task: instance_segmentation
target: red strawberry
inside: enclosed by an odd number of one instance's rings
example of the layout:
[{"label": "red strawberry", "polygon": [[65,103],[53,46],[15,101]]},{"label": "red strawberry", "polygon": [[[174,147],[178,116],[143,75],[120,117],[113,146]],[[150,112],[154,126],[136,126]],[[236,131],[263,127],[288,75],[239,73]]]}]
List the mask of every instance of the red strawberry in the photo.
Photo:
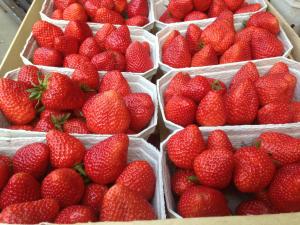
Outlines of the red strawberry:
[{"label": "red strawberry", "polygon": [[176,18],[169,18],[165,20],[165,23],[174,23],[181,22],[181,20]]},{"label": "red strawberry", "polygon": [[78,51],[79,47],[79,43],[77,39],[71,36],[67,36],[63,35],[65,36],[60,36],[55,38],[54,41],[54,49],[63,53],[65,56],[71,54],[76,54]]},{"label": "red strawberry", "polygon": [[182,92],[181,91],[185,85],[187,85],[191,78],[190,77],[188,74],[180,72],[178,72],[171,80],[169,84],[164,93],[164,97],[165,105],[173,96],[174,95],[181,95]]},{"label": "red strawberry", "polygon": [[12,125],[7,128],[9,129],[16,130],[20,130],[33,131],[33,127],[30,125]]},{"label": "red strawberry", "polygon": [[10,169],[11,169],[9,165],[7,165],[7,164],[4,160],[0,160],[0,190],[2,190],[5,186],[7,183],[7,182],[9,179],[11,173]]},{"label": "red strawberry", "polygon": [[126,166],[129,140],[127,135],[123,134],[117,134],[93,146],[89,150],[86,154],[84,160],[85,169],[86,173],[93,182],[100,184],[107,184],[115,182]]},{"label": "red strawberry", "polygon": [[237,14],[244,13],[255,12],[261,9],[261,5],[258,3],[253,3],[255,4],[242,5],[239,9],[234,12]]},{"label": "red strawberry", "polygon": [[162,52],[166,52],[165,51],[177,36],[181,35],[180,34],[178,30],[173,30],[167,37],[162,46]]},{"label": "red strawberry", "polygon": [[227,10],[228,10],[228,6],[226,5],[224,0],[212,0],[212,2],[209,9],[208,14],[209,17],[217,17],[223,12]]},{"label": "red strawberry", "polygon": [[18,149],[13,158],[13,163],[14,173],[24,172],[29,174],[33,176],[37,179],[41,178],[46,172],[48,168],[49,162],[49,148],[46,144],[40,143],[34,143],[22,147],[22,148]]},{"label": "red strawberry", "polygon": [[131,26],[143,26],[147,24],[148,22],[149,24],[149,19],[147,17],[141,16],[137,16],[130,18],[126,20],[126,25]]},{"label": "red strawberry", "polygon": [[76,2],[76,0],[54,0],[54,4],[56,8],[64,10],[66,8],[71,4]]},{"label": "red strawberry", "polygon": [[277,64],[276,62],[268,72],[267,74],[270,75],[270,74],[285,73],[289,73],[289,70],[288,65],[282,62],[277,62]]},{"label": "red strawberry", "polygon": [[199,11],[204,12],[208,10],[211,4],[212,0],[200,0],[202,1],[197,0],[193,0],[193,3],[196,10]]},{"label": "red strawberry", "polygon": [[89,16],[93,18],[93,16],[94,18],[98,9],[104,7],[102,8],[112,9],[114,8],[114,4],[113,0],[88,0],[84,3],[84,7]]},{"label": "red strawberry", "polygon": [[35,49],[33,56],[33,64],[47,66],[57,67],[61,67],[63,64],[63,58],[62,54],[58,51],[57,50],[43,47]]},{"label": "red strawberry", "polygon": [[68,120],[64,123],[63,128],[64,132],[67,133],[85,134],[89,134],[89,131],[85,122],[82,120],[78,118],[75,118]]},{"label": "red strawberry", "polygon": [[291,123],[293,120],[293,115],[290,104],[282,103],[271,103],[264,106],[258,111],[258,115],[257,119],[259,124],[280,124]]},{"label": "red strawberry", "polygon": [[119,95],[116,91],[112,90],[111,91],[107,91],[96,95],[90,98],[85,104],[83,108],[83,113],[86,119],[88,129],[92,132],[98,134],[108,134],[123,133],[127,131],[129,127],[130,123],[130,114],[123,100],[121,95]]},{"label": "red strawberry", "polygon": [[121,53],[125,53],[131,42],[130,32],[128,28],[128,26],[124,25],[119,27],[118,28],[110,33],[107,37],[105,43],[105,47],[107,50],[111,50],[120,51]]},{"label": "red strawberry", "polygon": [[156,219],[156,214],[155,216],[154,210],[149,202],[135,193],[131,191],[127,188],[121,185],[117,184],[110,188],[104,197],[102,207],[100,214],[100,221],[121,221],[144,220],[152,220]]},{"label": "red strawberry", "polygon": [[189,67],[191,64],[191,56],[188,43],[185,39],[185,38],[180,35],[176,36],[178,37],[175,37],[162,54],[162,59],[163,63],[175,68],[180,68]]},{"label": "red strawberry", "polygon": [[299,142],[297,139],[290,136],[282,133],[272,132],[266,132],[262,134],[261,134],[259,138],[258,137],[259,148],[263,151],[267,152],[271,157],[277,164],[284,165],[294,163],[299,161],[300,159]]},{"label": "red strawberry", "polygon": [[81,223],[94,222],[97,220],[94,212],[91,208],[87,206],[77,205],[72,205],[74,206],[70,206],[62,210],[58,215],[55,220],[55,223],[60,224],[66,224]]},{"label": "red strawberry", "polygon": [[197,106],[194,101],[190,99],[183,96],[174,95],[167,103],[165,107],[165,113],[166,119],[171,121],[172,122],[181,126],[186,126],[193,123],[195,119],[195,115],[197,108]]},{"label": "red strawberry", "polygon": [[96,15],[94,16],[93,21],[99,23],[105,23],[118,24],[120,25],[125,23],[125,21],[123,17],[118,13],[115,11],[102,7],[103,8],[99,8],[96,12]]},{"label": "red strawberry", "polygon": [[36,112],[34,106],[33,102],[30,101],[28,92],[26,92],[26,87],[22,83],[5,78],[0,78],[0,108],[6,119],[7,119],[11,122],[16,125],[23,125],[28,123],[32,121],[35,117]]},{"label": "red strawberry", "polygon": [[77,69],[85,69],[84,65],[87,63],[90,63],[90,59],[86,56],[78,54],[70,54],[64,58],[64,64],[63,66],[68,68]]},{"label": "red strawberry", "polygon": [[205,66],[214,65],[218,64],[218,58],[217,54],[213,48],[208,44],[209,45],[205,45],[201,50],[194,54],[191,65],[193,67],[198,67]]},{"label": "red strawberry", "polygon": [[79,21],[86,22],[88,18],[86,12],[84,8],[81,4],[77,3],[73,3],[66,8],[63,13],[63,19],[66,20],[74,20]]},{"label": "red strawberry", "polygon": [[115,63],[114,68],[115,70],[124,71],[125,71],[126,67],[126,61],[125,56],[121,53],[117,51],[111,51],[113,54],[114,59]]},{"label": "red strawberry", "polygon": [[171,186],[173,193],[177,195],[178,196],[180,196],[187,190],[191,187],[198,185],[199,183],[198,179],[193,171],[191,170],[177,169],[171,178]]},{"label": "red strawberry", "polygon": [[159,18],[159,21],[164,22],[166,22],[166,20],[172,18],[172,16],[168,10],[166,9]]},{"label": "red strawberry", "polygon": [[62,20],[63,18],[63,10],[61,9],[57,9],[53,11],[51,15],[51,18],[57,20]]},{"label": "red strawberry", "polygon": [[130,87],[127,81],[123,76],[121,72],[117,71],[110,71],[105,74],[101,82],[99,89],[99,93],[111,90],[117,91],[116,92],[124,97],[129,94],[131,93]]},{"label": "red strawberry", "polygon": [[66,27],[64,33],[64,34],[68,36],[72,36],[79,40],[80,42],[84,41],[87,37],[89,37],[93,36],[91,28],[87,25],[87,23],[80,21],[70,21]]},{"label": "red strawberry", "polygon": [[39,79],[43,78],[42,74],[37,67],[30,65],[23,65],[20,70],[18,74],[18,81],[26,82],[29,85],[35,84],[36,86],[39,82]]},{"label": "red strawberry", "polygon": [[226,121],[226,113],[224,101],[223,96],[218,92],[210,91],[201,101],[198,107],[196,114],[196,119],[198,123],[199,124],[203,126],[220,126],[225,125]]},{"label": "red strawberry", "polygon": [[275,176],[273,181],[270,186],[269,190],[268,195],[273,206],[281,212],[296,212],[300,210],[299,184],[300,172],[300,163],[295,163],[297,164],[293,164],[285,166],[280,169]]},{"label": "red strawberry", "polygon": [[0,155],[0,162],[1,160],[4,161],[9,168],[12,169],[11,167],[14,166],[12,164],[12,160],[9,156],[1,154]]},{"label": "red strawberry", "polygon": [[266,204],[262,201],[258,200],[248,200],[240,203],[236,209],[236,214],[239,215],[257,215],[270,214],[272,213],[272,209]]},{"label": "red strawberry", "polygon": [[42,118],[40,119],[39,119],[35,125],[33,130],[39,132],[47,132],[53,129],[57,129],[55,127],[55,125],[51,118]]},{"label": "red strawberry", "polygon": [[238,190],[242,192],[258,192],[262,190],[267,187],[270,183],[274,175],[275,171],[275,166],[272,161],[268,154],[255,147],[243,147],[236,151],[234,158],[235,162],[234,177],[234,182]]},{"label": "red strawberry", "polygon": [[227,5],[228,9],[232,11],[236,11],[244,2],[244,0],[224,0],[225,4]]},{"label": "red strawberry", "polygon": [[112,32],[116,30],[116,29],[112,24],[108,23],[104,24],[101,28],[101,29],[98,30],[94,38],[95,38],[96,41],[101,49],[102,50],[106,49],[105,48],[105,43],[106,39]]},{"label": "red strawberry", "polygon": [[98,71],[109,71],[114,69],[115,64],[114,55],[112,51],[105,51],[101,53],[96,55],[91,59],[91,63],[95,66]]},{"label": "red strawberry", "polygon": [[86,91],[90,91],[90,89],[97,90],[98,90],[99,85],[100,81],[99,75],[96,68],[90,63],[85,63],[81,66],[85,68],[83,69],[75,69],[70,78],[80,86],[82,90]]},{"label": "red strawberry", "polygon": [[15,224],[35,224],[47,222],[54,222],[55,219],[59,212],[59,206],[57,202],[53,199],[43,199],[35,201],[30,201],[23,203],[14,204],[9,206],[2,210],[0,217],[0,222],[4,223]]},{"label": "red strawberry", "polygon": [[40,184],[36,181],[34,177],[26,173],[20,172],[22,173],[17,173],[12,176],[8,181],[1,193],[0,200],[0,205],[2,209],[3,209],[8,206],[13,204],[25,202],[32,201],[40,199]]},{"label": "red strawberry", "polygon": [[209,17],[206,14],[198,11],[193,11],[191,12],[184,17],[184,21],[188,21],[199,20],[206,19]]},{"label": "red strawberry", "polygon": [[67,134],[56,130],[52,130],[47,133],[46,137],[48,146],[49,146],[50,152],[50,157],[51,165],[55,168],[65,168],[72,167],[81,162],[83,159],[85,152],[85,148],[83,144],[77,139],[74,137]]},{"label": "red strawberry", "polygon": [[148,200],[151,200],[154,194],[155,189],[156,179],[153,169],[150,164],[146,161],[145,161],[139,160],[141,161],[135,161],[127,165],[127,166],[120,175],[116,181],[116,185],[117,184],[127,187],[130,190],[143,197]]},{"label": "red strawberry", "polygon": [[170,159],[177,167],[185,169],[192,169],[193,167],[193,162],[196,157],[204,150],[205,150],[205,143],[203,139],[202,135],[197,126],[193,125],[191,125],[173,135],[168,141],[167,144],[167,152]]},{"label": "red strawberry", "polygon": [[130,125],[130,129],[137,132],[147,127],[147,126],[150,122],[154,113],[154,105],[151,96],[145,93],[133,93],[124,97],[124,102],[130,113],[131,121]]},{"label": "red strawberry", "polygon": [[202,32],[201,28],[194,24],[190,24],[187,29],[186,35],[186,39],[189,45],[189,47],[191,54],[193,54],[200,50],[202,46],[201,45],[201,40],[200,40]]},{"label": "red strawberry", "polygon": [[148,17],[149,10],[148,5],[148,1],[146,0],[131,0],[128,4],[127,9],[127,13],[129,18],[131,18],[137,16],[141,16]]},{"label": "red strawberry", "polygon": [[182,95],[195,101],[196,102],[200,102],[207,94],[210,90],[210,86],[208,81],[205,77],[201,76],[197,76],[195,77],[190,79],[188,83],[184,86],[182,87],[181,92]]},{"label": "red strawberry", "polygon": [[226,188],[230,183],[232,176],[234,165],[234,160],[233,153],[225,149],[222,150],[218,148],[217,150],[212,149],[206,150],[196,157],[194,161],[194,169],[195,173],[201,184],[207,186],[220,189]]},{"label": "red strawberry", "polygon": [[174,18],[181,19],[183,19],[187,14],[193,10],[193,1],[191,0],[170,0],[168,7],[168,10]]},{"label": "red strawberry", "polygon": [[255,64],[251,62],[248,62],[240,68],[238,72],[236,73],[231,81],[230,88],[233,89],[239,85],[241,83],[248,79],[252,82],[255,83],[259,78],[259,73],[257,69]]},{"label": "red strawberry", "polygon": [[249,44],[242,42],[238,42],[233,45],[227,50],[224,53],[221,57],[220,60],[220,64],[231,63],[235,62],[246,61],[251,60],[251,49]]},{"label": "red strawberry", "polygon": [[272,13],[268,12],[258,12],[251,16],[249,20],[247,22],[247,27],[254,26],[262,28],[267,30],[272,33],[276,35],[277,34],[280,32],[279,22],[275,16]]},{"label": "red strawberry", "polygon": [[104,195],[105,195],[108,190],[108,189],[106,186],[98,184],[92,183],[90,184],[89,184],[85,187],[85,191],[82,200],[82,204],[88,206],[90,206],[95,212],[99,212],[100,208],[101,210]]},{"label": "red strawberry", "polygon": [[65,122],[70,116],[70,114],[69,113],[65,113],[57,112],[50,110],[44,110],[46,111],[42,112],[40,118],[37,122],[34,127],[34,131],[45,132],[47,132],[53,129],[61,130],[62,132],[62,126]]},{"label": "red strawberry", "polygon": [[207,149],[213,149],[217,150],[218,149],[222,149],[233,150],[233,147],[226,133],[222,130],[213,130],[209,135],[207,141]]},{"label": "red strawberry", "polygon": [[33,25],[32,29],[32,33],[35,39],[40,47],[51,48],[55,47],[54,46],[54,42],[53,42],[55,38],[63,35],[63,31],[58,27],[45,21],[39,20]]},{"label": "red strawberry", "polygon": [[197,187],[192,187],[187,190],[183,194],[180,198],[177,206],[178,212],[183,218],[196,217],[222,216],[230,215],[230,209],[228,208],[227,201],[222,193],[214,189],[202,186],[195,186]]},{"label": "red strawberry", "polygon": [[296,122],[300,122],[300,102],[292,102],[291,104],[291,108],[293,115],[293,120],[291,121]]},{"label": "red strawberry", "polygon": [[235,43],[240,42],[242,42],[246,44],[251,44],[252,36],[255,32],[257,28],[258,27],[250,26],[252,27],[247,27],[239,31],[235,34]]},{"label": "red strawberry", "polygon": [[100,53],[101,51],[101,50],[96,41],[95,38],[91,37],[90,37],[86,39],[85,39],[80,46],[79,50],[79,54],[84,55],[90,58],[91,59],[96,55]]}]

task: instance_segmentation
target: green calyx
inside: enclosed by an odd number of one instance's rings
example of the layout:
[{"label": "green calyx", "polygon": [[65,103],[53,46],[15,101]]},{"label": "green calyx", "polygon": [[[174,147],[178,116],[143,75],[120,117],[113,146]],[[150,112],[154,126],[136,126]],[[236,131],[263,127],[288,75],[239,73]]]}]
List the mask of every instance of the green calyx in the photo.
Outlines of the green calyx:
[{"label": "green calyx", "polygon": [[197,177],[195,176],[190,176],[189,175],[188,180],[193,183],[198,184],[200,183]]},{"label": "green calyx", "polygon": [[80,88],[83,92],[96,92],[96,90],[91,88],[87,85],[86,84],[82,84],[81,83]]},{"label": "green calyx", "polygon": [[211,86],[212,90],[217,91],[219,91],[223,89],[223,88],[219,80],[214,80],[211,84]]},{"label": "green calyx", "polygon": [[72,113],[67,113],[62,116],[56,117],[52,115],[51,116],[51,120],[57,130],[63,131],[63,127],[62,129],[64,123],[70,118],[71,114]]},{"label": "green calyx", "polygon": [[39,83],[38,85],[32,84],[33,86],[33,88],[27,90],[30,94],[29,98],[32,100],[36,100],[40,101],[43,93],[44,93],[47,88],[48,84],[48,82],[50,75],[46,75],[44,79],[42,80],[40,76],[38,78]]},{"label": "green calyx", "polygon": [[205,44],[202,42],[199,43],[199,48],[200,50],[204,48]]},{"label": "green calyx", "polygon": [[261,140],[255,140],[254,145],[253,143],[254,147],[259,148],[261,147]]},{"label": "green calyx", "polygon": [[91,181],[88,177],[84,169],[84,165],[83,163],[80,163],[76,164],[73,168],[76,172],[80,174],[83,179],[85,184],[87,184],[91,182]]}]

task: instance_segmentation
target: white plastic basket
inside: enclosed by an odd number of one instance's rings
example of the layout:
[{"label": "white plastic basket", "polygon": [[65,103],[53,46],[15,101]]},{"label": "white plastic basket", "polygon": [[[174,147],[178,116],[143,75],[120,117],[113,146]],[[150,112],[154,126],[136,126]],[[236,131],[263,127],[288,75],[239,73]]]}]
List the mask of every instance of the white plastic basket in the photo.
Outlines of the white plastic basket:
[{"label": "white plastic basket", "polygon": [[[168,26],[169,26],[169,24],[159,21],[160,16],[164,13],[167,8],[168,4],[169,4],[169,0],[154,0],[153,6],[154,12],[155,25],[158,29],[162,29]],[[235,17],[243,16],[247,15],[251,15],[258,12],[265,11],[266,11],[267,7],[267,5],[265,1],[263,0],[246,0],[245,2],[252,4],[254,3],[258,3],[262,6],[261,7],[258,11],[254,12],[245,13],[239,14],[235,14]],[[175,24],[188,24],[192,22],[190,21],[188,22],[179,22]],[[209,21],[215,18],[208,18],[200,21]]]},{"label": "white plastic basket", "polygon": [[[132,91],[133,92],[140,92],[149,94],[151,97],[155,108],[153,116],[148,126],[138,134],[130,135],[129,136],[147,139],[155,130],[157,125],[158,103],[157,97],[156,86],[152,83],[146,79],[140,76],[136,76],[128,74],[124,74],[125,79],[127,80]],[[1,112],[0,113],[0,137],[23,137],[42,136],[46,134],[43,132],[37,132],[20,130],[16,130],[4,129],[10,125]],[[52,69],[52,70],[40,68],[42,73],[48,74],[52,72],[58,72],[69,76],[72,74],[72,70],[62,69]],[[17,80],[18,73],[20,69],[17,69],[6,73],[4,77],[12,79]],[[87,136],[87,134],[77,134],[73,136],[81,137]],[[95,134],[88,134],[88,136],[100,136]],[[98,76],[102,76],[106,73],[102,72]]]},{"label": "white plastic basket", "polygon": [[[241,131],[231,130],[226,132],[233,146],[237,148],[244,146],[249,146],[258,138],[260,134],[268,131],[272,131],[276,132],[283,133],[299,138],[300,136],[300,129],[292,127],[287,127],[283,128],[279,127],[264,127],[249,131],[247,128]],[[174,197],[171,188],[171,173],[172,169],[174,169],[168,159],[166,149],[166,145],[169,139],[180,130],[177,130],[168,137],[165,141],[161,143],[160,149],[162,153],[162,164],[164,191],[166,203],[167,213],[168,217],[173,218],[182,218],[176,211],[176,205]],[[235,209],[242,200],[245,200],[245,195],[241,195],[234,191],[230,191],[225,192],[225,196],[228,202],[230,209],[234,212]],[[202,134],[205,140],[206,140],[210,132],[202,131]],[[200,219],[198,223],[201,223]]]},{"label": "white plastic basket", "polygon": [[[142,29],[142,28],[133,27],[129,27],[131,38],[134,41],[145,41],[149,43],[151,50],[151,58],[153,62],[153,68],[143,73],[122,72],[124,73],[122,74],[129,74],[133,75],[142,76],[148,79],[150,79],[156,74],[158,67],[158,45],[157,38],[152,34],[147,31]],[[20,54],[20,56],[22,60],[25,65],[33,65],[32,59],[35,49],[39,47],[35,39],[31,33],[23,49]],[[101,27],[102,29],[103,24],[98,24],[96,25],[89,25],[92,30],[94,35]],[[62,68],[63,67],[56,67],[40,66],[41,68],[50,69],[50,70]],[[66,25],[56,25],[64,30],[66,26]],[[65,68],[67,72],[67,70],[71,70],[72,69]]]},{"label": "white plastic basket", "polygon": [[[176,30],[177,30],[183,35],[185,35],[189,24],[193,23],[194,24],[195,24],[203,29],[213,22],[216,19],[212,19],[210,20],[205,20],[198,22],[194,22],[182,24],[182,23],[175,24],[171,24],[167,27],[158,32],[156,35],[158,39],[159,47],[157,48],[158,52],[157,54],[159,58],[160,69],[166,72],[170,71],[172,69],[176,69],[162,62],[162,46],[167,38],[171,31]],[[293,48],[293,46],[282,28],[280,28],[280,32],[278,35],[278,37],[283,44],[284,46],[284,52],[283,56],[286,57],[288,56]],[[235,23],[235,28],[237,31],[243,28],[244,27],[243,23],[249,19],[249,16],[241,16],[239,17],[234,19]],[[193,67],[196,68],[198,67]]]},{"label": "white plastic basket", "polygon": [[[68,24],[69,21],[65,20],[56,20],[51,18],[51,16],[54,10],[55,10],[54,1],[52,0],[45,0],[41,10],[40,13],[40,15],[42,19],[43,20],[56,25],[64,25]],[[155,20],[154,18],[153,7],[153,0],[148,0],[149,13],[148,17],[149,23],[148,23],[142,27],[139,27],[149,31],[153,29]],[[91,25],[97,25],[101,23],[89,22],[87,23]],[[132,27],[136,27],[138,26],[130,26]]]},{"label": "white plastic basket", "polygon": [[[151,203],[158,218],[159,219],[165,219],[166,217],[164,200],[163,189],[162,175],[161,160],[161,153],[153,146],[142,139],[134,138],[130,138],[128,152],[128,157],[127,161],[130,162],[138,160],[146,160],[152,167],[156,177],[156,184],[154,196]],[[25,138],[12,138],[14,139],[6,138],[0,138],[0,153],[6,155],[13,156],[19,148],[26,145],[37,142],[46,142],[46,137],[32,137],[28,138],[24,137]],[[93,145],[97,143],[106,139],[106,137],[101,137],[80,137],[79,140],[84,144],[87,149]]]},{"label": "white plastic basket", "polygon": [[[170,71],[157,81],[157,88],[160,110],[165,125],[169,130],[173,131],[177,129],[181,129],[183,127],[176,124],[166,119],[164,111],[164,101],[163,94],[168,86],[173,77],[179,72],[184,72],[188,73],[193,77],[199,75],[206,76],[204,77],[214,78],[224,82],[228,87],[230,84],[232,79],[237,72],[241,67],[248,62],[238,62],[240,63],[199,68],[195,68],[175,70]],[[297,77],[297,84],[295,92],[295,99],[299,101],[300,99],[300,63],[283,57],[275,57],[277,58],[272,58],[254,61],[251,61],[256,64],[258,70],[261,76],[265,73],[277,62],[282,62],[286,63],[289,67],[290,71]],[[228,125],[215,127],[199,127],[203,131],[211,131],[217,129],[222,129],[226,131],[241,131],[246,130],[250,132],[263,128],[277,128],[275,127],[283,128],[300,129],[300,123],[290,123],[286,124],[246,125],[240,125],[232,126]]]}]

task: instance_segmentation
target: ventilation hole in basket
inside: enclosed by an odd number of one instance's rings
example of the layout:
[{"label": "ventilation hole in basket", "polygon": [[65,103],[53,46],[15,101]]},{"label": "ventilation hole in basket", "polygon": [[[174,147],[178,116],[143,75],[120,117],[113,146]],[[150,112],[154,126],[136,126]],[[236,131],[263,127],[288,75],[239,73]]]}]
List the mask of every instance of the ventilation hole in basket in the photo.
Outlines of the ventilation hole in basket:
[{"label": "ventilation hole in basket", "polygon": [[295,28],[295,24],[291,24],[291,26],[290,24],[291,28]]}]

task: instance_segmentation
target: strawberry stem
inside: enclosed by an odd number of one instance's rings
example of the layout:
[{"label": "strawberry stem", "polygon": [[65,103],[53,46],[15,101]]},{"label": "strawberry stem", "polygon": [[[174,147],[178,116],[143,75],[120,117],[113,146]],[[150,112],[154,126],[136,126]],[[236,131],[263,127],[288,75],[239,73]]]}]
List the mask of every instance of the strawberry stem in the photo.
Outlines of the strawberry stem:
[{"label": "strawberry stem", "polygon": [[52,115],[51,116],[51,120],[57,130],[63,131],[62,127],[64,123],[68,120],[71,115],[71,113],[67,113],[62,116],[56,117]]},{"label": "strawberry stem", "polygon": [[190,176],[189,175],[188,180],[192,182],[192,183],[199,184],[199,181],[197,177],[195,176]]},{"label": "strawberry stem", "polygon": [[261,146],[261,140],[256,140],[253,145],[255,146],[253,147],[260,148]]},{"label": "strawberry stem", "polygon": [[91,182],[91,181],[88,177],[84,169],[84,167],[83,163],[80,163],[76,164],[73,168],[74,170],[80,174],[83,179],[86,185],[87,184]]},{"label": "strawberry stem", "polygon": [[211,86],[212,90],[217,91],[224,89],[223,88],[219,80],[214,80],[211,84]]}]

